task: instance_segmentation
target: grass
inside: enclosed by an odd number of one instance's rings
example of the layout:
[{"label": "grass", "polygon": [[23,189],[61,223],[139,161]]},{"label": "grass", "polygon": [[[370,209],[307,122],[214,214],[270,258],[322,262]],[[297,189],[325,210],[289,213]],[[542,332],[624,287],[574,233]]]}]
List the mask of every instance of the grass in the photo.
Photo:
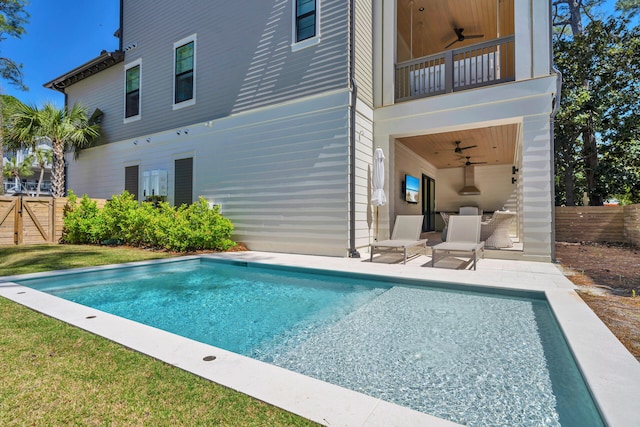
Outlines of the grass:
[{"label": "grass", "polygon": [[[133,426],[140,425],[166,426],[185,425],[260,426],[303,426],[315,424],[305,419],[259,401],[67,324],[35,312],[8,300],[0,297],[0,426],[21,425],[119,425]],[[165,257],[167,254],[130,249],[59,245],[45,245],[28,247],[0,247],[0,274],[9,275]]]},{"label": "grass", "polygon": [[0,247],[0,275],[4,276],[54,270],[112,264],[133,261],[139,261],[170,257],[168,253],[131,248],[81,245],[35,245],[33,246],[8,246]]}]

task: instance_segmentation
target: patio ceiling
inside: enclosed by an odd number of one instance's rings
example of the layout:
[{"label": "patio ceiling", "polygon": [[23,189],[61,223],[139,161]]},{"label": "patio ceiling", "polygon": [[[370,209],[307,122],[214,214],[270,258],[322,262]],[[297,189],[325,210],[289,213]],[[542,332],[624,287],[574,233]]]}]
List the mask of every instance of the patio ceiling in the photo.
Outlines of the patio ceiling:
[{"label": "patio ceiling", "polygon": [[[398,38],[407,48],[413,47],[413,58],[425,56],[446,50],[446,46],[457,38],[453,28],[464,28],[463,35],[484,35],[478,38],[468,38],[462,42],[454,43],[450,48],[457,48],[508,35],[512,35],[514,31],[514,25],[513,0],[397,0]],[[399,58],[400,62],[411,58]]]},{"label": "patio ceiling", "polygon": [[[439,169],[463,167],[467,161],[466,156],[470,157],[470,162],[484,162],[488,165],[515,164],[516,143],[518,136],[519,128],[517,124],[504,125],[442,133],[415,136],[397,139],[402,143],[417,154]],[[478,146],[463,150],[461,154],[455,152],[456,145],[454,141],[460,141],[460,147]]]}]

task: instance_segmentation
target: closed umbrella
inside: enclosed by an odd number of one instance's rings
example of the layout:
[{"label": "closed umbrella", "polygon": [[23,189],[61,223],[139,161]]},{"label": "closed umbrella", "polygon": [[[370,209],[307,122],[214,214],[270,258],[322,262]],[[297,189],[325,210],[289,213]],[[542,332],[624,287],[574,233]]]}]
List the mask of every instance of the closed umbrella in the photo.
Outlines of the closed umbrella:
[{"label": "closed umbrella", "polygon": [[376,207],[376,240],[378,236],[378,207],[386,204],[386,196],[384,190],[384,161],[385,157],[381,148],[377,148],[374,153],[374,157],[372,175],[372,194],[371,201],[372,205]]}]

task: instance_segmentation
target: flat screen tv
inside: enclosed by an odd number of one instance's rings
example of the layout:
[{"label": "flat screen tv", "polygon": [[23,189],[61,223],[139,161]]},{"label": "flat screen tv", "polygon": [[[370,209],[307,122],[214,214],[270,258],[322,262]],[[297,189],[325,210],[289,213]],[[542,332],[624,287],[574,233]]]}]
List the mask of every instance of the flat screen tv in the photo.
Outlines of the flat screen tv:
[{"label": "flat screen tv", "polygon": [[407,174],[405,177],[405,201],[411,203],[418,203],[418,198],[420,182],[418,178]]}]

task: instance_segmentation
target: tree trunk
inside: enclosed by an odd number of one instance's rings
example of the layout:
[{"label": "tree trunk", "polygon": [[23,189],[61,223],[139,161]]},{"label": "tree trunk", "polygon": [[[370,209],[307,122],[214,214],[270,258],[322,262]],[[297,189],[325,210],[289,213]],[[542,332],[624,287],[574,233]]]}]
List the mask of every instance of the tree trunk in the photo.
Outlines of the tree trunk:
[{"label": "tree trunk", "polygon": [[40,165],[41,169],[40,170],[40,177],[37,184],[36,194],[36,198],[40,196],[41,186],[42,181],[43,181],[45,168],[44,165]]},{"label": "tree trunk", "polygon": [[577,0],[566,0],[569,7],[570,15],[570,24],[573,36],[583,33],[583,29],[581,15],[581,3]]},{"label": "tree trunk", "polygon": [[64,165],[65,163],[63,141],[52,141],[53,155],[52,184],[52,197],[64,197],[64,188],[65,176]]},{"label": "tree trunk", "polygon": [[603,204],[602,196],[596,193],[597,183],[597,179],[596,172],[599,164],[597,142],[593,124],[591,119],[589,119],[583,131],[582,135],[586,177],[587,189],[589,197],[589,204],[592,206],[602,206]]},{"label": "tree trunk", "polygon": [[575,187],[574,174],[575,166],[573,162],[568,162],[565,167],[564,175],[563,178],[565,190],[565,202],[566,206],[575,206]]}]

